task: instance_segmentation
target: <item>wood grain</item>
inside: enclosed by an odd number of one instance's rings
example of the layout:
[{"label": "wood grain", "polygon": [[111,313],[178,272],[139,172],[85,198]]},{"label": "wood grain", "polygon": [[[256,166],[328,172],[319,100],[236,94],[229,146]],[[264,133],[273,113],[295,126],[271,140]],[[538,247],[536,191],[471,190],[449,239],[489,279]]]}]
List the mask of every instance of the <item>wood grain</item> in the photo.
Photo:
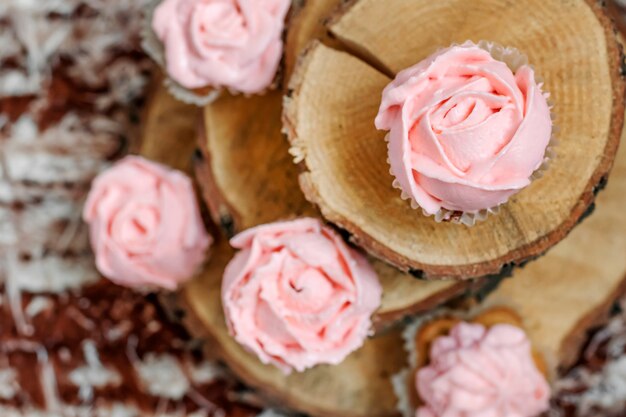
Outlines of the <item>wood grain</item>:
[{"label": "wood grain", "polygon": [[326,21],[341,4],[343,0],[297,0],[292,3],[291,15],[285,43],[285,79],[287,80],[291,77],[300,53],[312,39],[324,39],[325,42],[338,46],[338,43],[328,36],[327,29],[325,25]]},{"label": "wood grain", "polygon": [[[351,53],[341,52],[318,43],[309,48],[302,57],[291,82],[284,112],[284,123],[295,153],[302,161],[301,185],[308,199],[319,206],[325,218],[350,232],[355,242],[376,256],[404,270],[419,270],[428,278],[450,277],[460,279],[496,273],[506,264],[518,264],[537,257],[566,236],[586,212],[608,175],[617,147],[623,121],[624,82],[621,76],[621,54],[610,22],[596,2],[582,0],[528,1],[393,0],[389,1],[360,0],[350,2],[329,24],[331,31]],[[555,103],[554,112],[560,129],[558,154],[544,177],[510,199],[500,213],[470,228],[454,224],[437,223],[409,206],[392,187],[383,135],[373,125],[383,87],[389,82],[388,75],[417,62],[437,49],[466,40],[486,39],[516,47],[528,55]]]},{"label": "wood grain", "polygon": [[156,76],[152,84],[152,88],[144,111],[139,154],[146,158],[169,166],[187,173],[191,173],[191,156],[196,146],[196,131],[200,109],[195,106],[183,103],[174,98],[163,84],[161,76]]}]

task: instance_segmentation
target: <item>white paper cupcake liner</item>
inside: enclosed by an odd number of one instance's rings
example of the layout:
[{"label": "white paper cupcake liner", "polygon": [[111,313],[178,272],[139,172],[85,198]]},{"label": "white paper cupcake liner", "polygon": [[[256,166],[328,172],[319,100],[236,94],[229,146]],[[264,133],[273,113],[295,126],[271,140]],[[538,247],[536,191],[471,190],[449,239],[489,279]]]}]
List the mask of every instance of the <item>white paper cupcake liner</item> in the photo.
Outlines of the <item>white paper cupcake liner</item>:
[{"label": "white paper cupcake liner", "polygon": [[[428,217],[432,216],[437,223],[444,222],[448,222],[458,224],[462,224],[469,227],[473,226],[477,223],[486,220],[490,215],[499,213],[499,207],[507,203],[505,202],[497,206],[476,211],[469,211],[461,212],[442,208],[433,214],[428,213],[422,209],[423,215]],[[528,65],[535,71],[533,66],[529,64],[527,56],[515,48],[511,47],[505,47],[497,43],[489,41],[481,40],[475,45],[484,50],[490,53],[493,58],[504,63],[515,73],[521,66]],[[543,162],[533,173],[530,178],[531,182],[542,177],[549,167],[550,163],[556,156],[556,149],[558,142],[556,136],[558,132],[558,128],[555,123],[555,116],[553,110],[553,104],[549,98],[549,93],[543,90],[543,79],[535,72],[535,80],[546,98],[551,112],[551,118],[553,123],[552,130],[552,135],[545,152]],[[416,210],[421,208],[417,202],[402,189],[398,181],[395,178],[391,185],[401,191],[401,198],[404,200],[410,200],[411,207]],[[454,44],[450,46],[459,46],[474,45],[474,43],[468,41],[462,44]],[[385,139],[388,141],[388,134]]]},{"label": "white paper cupcake liner", "polygon": [[[141,45],[144,50],[159,66],[167,76],[167,72],[164,48],[162,43],[158,38],[152,27],[152,21],[155,10],[162,0],[153,0],[146,8],[145,15],[141,32]],[[185,103],[202,107],[212,102],[220,96],[222,91],[219,89],[212,89],[205,93],[199,93],[193,90],[187,89],[169,77],[165,77],[164,84],[169,92],[177,99]]]}]

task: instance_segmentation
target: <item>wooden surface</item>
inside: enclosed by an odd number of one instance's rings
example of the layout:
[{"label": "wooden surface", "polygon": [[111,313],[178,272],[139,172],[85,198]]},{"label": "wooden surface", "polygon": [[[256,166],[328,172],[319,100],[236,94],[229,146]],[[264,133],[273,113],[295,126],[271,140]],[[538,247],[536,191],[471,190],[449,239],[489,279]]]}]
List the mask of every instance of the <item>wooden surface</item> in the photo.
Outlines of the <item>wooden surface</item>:
[{"label": "wooden surface", "polygon": [[178,169],[187,173],[191,173],[191,155],[196,146],[196,131],[200,110],[195,106],[183,103],[173,98],[162,83],[161,77],[157,76],[153,82],[153,86],[144,111],[140,148],[139,153],[148,159],[168,165],[173,168]]},{"label": "wooden surface", "polygon": [[[223,97],[204,109],[206,140],[203,148],[205,159],[197,164],[197,178],[205,192],[205,199],[210,207],[215,222],[231,235],[250,227],[269,222],[301,216],[318,216],[317,211],[307,202],[299,188],[297,167],[292,163],[287,141],[281,134],[280,116],[282,99],[280,93],[272,93],[267,95],[247,98],[239,97]],[[382,327],[409,314],[428,310],[464,292],[470,286],[465,283],[423,281],[402,273],[382,262],[371,259],[383,286],[382,306],[373,318],[377,326]]]},{"label": "wooden surface", "polygon": [[292,3],[292,15],[289,24],[285,45],[285,77],[287,81],[291,76],[295,67],[299,54],[312,39],[323,39],[327,42],[337,45],[327,34],[326,21],[341,4],[343,0],[297,0]]},{"label": "wooden surface", "polygon": [[569,367],[575,361],[591,327],[604,323],[614,300],[626,292],[626,218],[625,214],[626,200],[626,146],[622,146],[618,152],[614,168],[607,187],[597,198],[597,206],[592,216],[579,226],[565,239],[539,260],[517,271],[512,279],[505,280],[487,300],[484,306],[508,305],[516,309],[524,319],[525,325],[536,347],[544,354],[553,373],[557,370]]},{"label": "wooden surface", "polygon": [[[359,0],[350,2],[330,23],[330,29],[350,53],[338,51],[319,44],[309,49],[292,78],[284,116],[284,123],[296,154],[302,161],[301,185],[308,199],[318,205],[326,219],[349,231],[356,242],[375,255],[405,270],[419,270],[428,278],[452,277],[465,278],[497,273],[505,265],[536,258],[567,235],[594,200],[594,193],[606,178],[612,163],[622,125],[624,84],[620,74],[619,50],[611,27],[594,2],[566,0],[550,1],[442,0],[435,2],[424,0]],[[376,131],[373,123],[380,101],[381,92],[393,73],[424,58],[439,48],[469,39],[476,41],[486,39],[516,47],[528,55],[555,103],[554,112],[560,129],[558,154],[544,177],[510,199],[500,213],[471,228],[454,224],[439,224],[410,207],[392,187],[383,132]]]}]

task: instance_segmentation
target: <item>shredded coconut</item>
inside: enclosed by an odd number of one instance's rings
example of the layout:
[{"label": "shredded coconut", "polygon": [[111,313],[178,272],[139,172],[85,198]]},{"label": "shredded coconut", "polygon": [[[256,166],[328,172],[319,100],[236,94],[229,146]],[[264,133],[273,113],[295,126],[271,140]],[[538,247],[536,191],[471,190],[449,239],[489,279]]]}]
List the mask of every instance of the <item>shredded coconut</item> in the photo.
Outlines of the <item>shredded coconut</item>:
[{"label": "shredded coconut", "polygon": [[32,318],[36,316],[42,312],[47,310],[51,308],[53,304],[50,298],[45,296],[35,296],[29,303],[26,307],[25,312],[28,317]]},{"label": "shredded coconut", "polygon": [[0,369],[0,399],[9,400],[15,397],[19,391],[19,386],[17,380],[17,373],[13,369],[10,368],[6,369]]},{"label": "shredded coconut", "polygon": [[93,341],[84,341],[83,346],[84,356],[86,361],[86,365],[74,370],[69,374],[69,378],[75,385],[79,387],[79,397],[84,401],[88,402],[93,400],[94,394],[94,388],[99,388],[109,386],[119,386],[122,381],[120,374],[115,370],[104,367],[101,362],[98,355],[97,349]]},{"label": "shredded coconut", "polygon": [[147,392],[153,395],[176,400],[182,398],[188,391],[190,387],[190,383],[177,360],[169,355],[157,355],[150,353],[141,361],[134,361],[135,368]]}]

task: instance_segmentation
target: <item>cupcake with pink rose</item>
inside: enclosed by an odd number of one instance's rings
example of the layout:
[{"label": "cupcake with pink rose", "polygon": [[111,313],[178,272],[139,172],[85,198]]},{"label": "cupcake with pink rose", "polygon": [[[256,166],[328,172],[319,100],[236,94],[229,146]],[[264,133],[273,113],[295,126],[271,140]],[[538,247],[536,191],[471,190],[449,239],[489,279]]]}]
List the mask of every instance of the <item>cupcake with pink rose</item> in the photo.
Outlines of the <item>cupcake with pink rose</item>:
[{"label": "cupcake with pink rose", "polygon": [[375,271],[363,254],[348,246],[339,235],[316,218],[301,218],[294,220],[266,224],[246,230],[231,239],[231,245],[239,251],[225,269],[222,284],[222,303],[229,331],[236,341],[266,364],[272,364],[285,373],[300,372],[320,364],[338,365],[351,353],[361,347],[369,335],[372,327],[371,317],[381,304],[382,289]]},{"label": "cupcake with pink rose", "polygon": [[394,390],[398,398],[398,408],[403,417],[480,417],[484,416],[505,417],[538,417],[549,409],[550,392],[545,361],[540,353],[534,349],[531,339],[525,331],[522,318],[511,308],[502,306],[488,309],[473,317],[458,312],[443,310],[434,312],[429,316],[414,320],[404,331],[405,345],[411,367],[393,377]]},{"label": "cupcake with pink rose", "polygon": [[146,15],[142,46],[161,67],[166,76],[166,83],[171,93],[180,100],[202,106],[216,99],[224,89],[234,94],[261,94],[275,86],[283,53],[283,35],[286,17],[292,1],[286,0],[155,0]]},{"label": "cupcake with pink rose", "polygon": [[101,274],[118,285],[129,287],[143,292],[175,289],[194,275],[206,259],[212,239],[207,233],[199,211],[198,205],[191,180],[183,173],[137,156],[127,156],[96,177],[87,198],[83,213],[83,219],[88,224],[91,244],[95,257],[96,267]]},{"label": "cupcake with pink rose", "polygon": [[384,90],[375,124],[378,129],[387,131],[388,157],[394,187],[399,189],[403,199],[410,201],[411,206],[440,221],[452,221],[469,225],[483,219],[540,176],[553,154],[552,143],[553,126],[548,95],[534,70],[518,50],[483,41],[476,44],[469,42],[440,50],[418,63],[398,73],[396,77]]}]

